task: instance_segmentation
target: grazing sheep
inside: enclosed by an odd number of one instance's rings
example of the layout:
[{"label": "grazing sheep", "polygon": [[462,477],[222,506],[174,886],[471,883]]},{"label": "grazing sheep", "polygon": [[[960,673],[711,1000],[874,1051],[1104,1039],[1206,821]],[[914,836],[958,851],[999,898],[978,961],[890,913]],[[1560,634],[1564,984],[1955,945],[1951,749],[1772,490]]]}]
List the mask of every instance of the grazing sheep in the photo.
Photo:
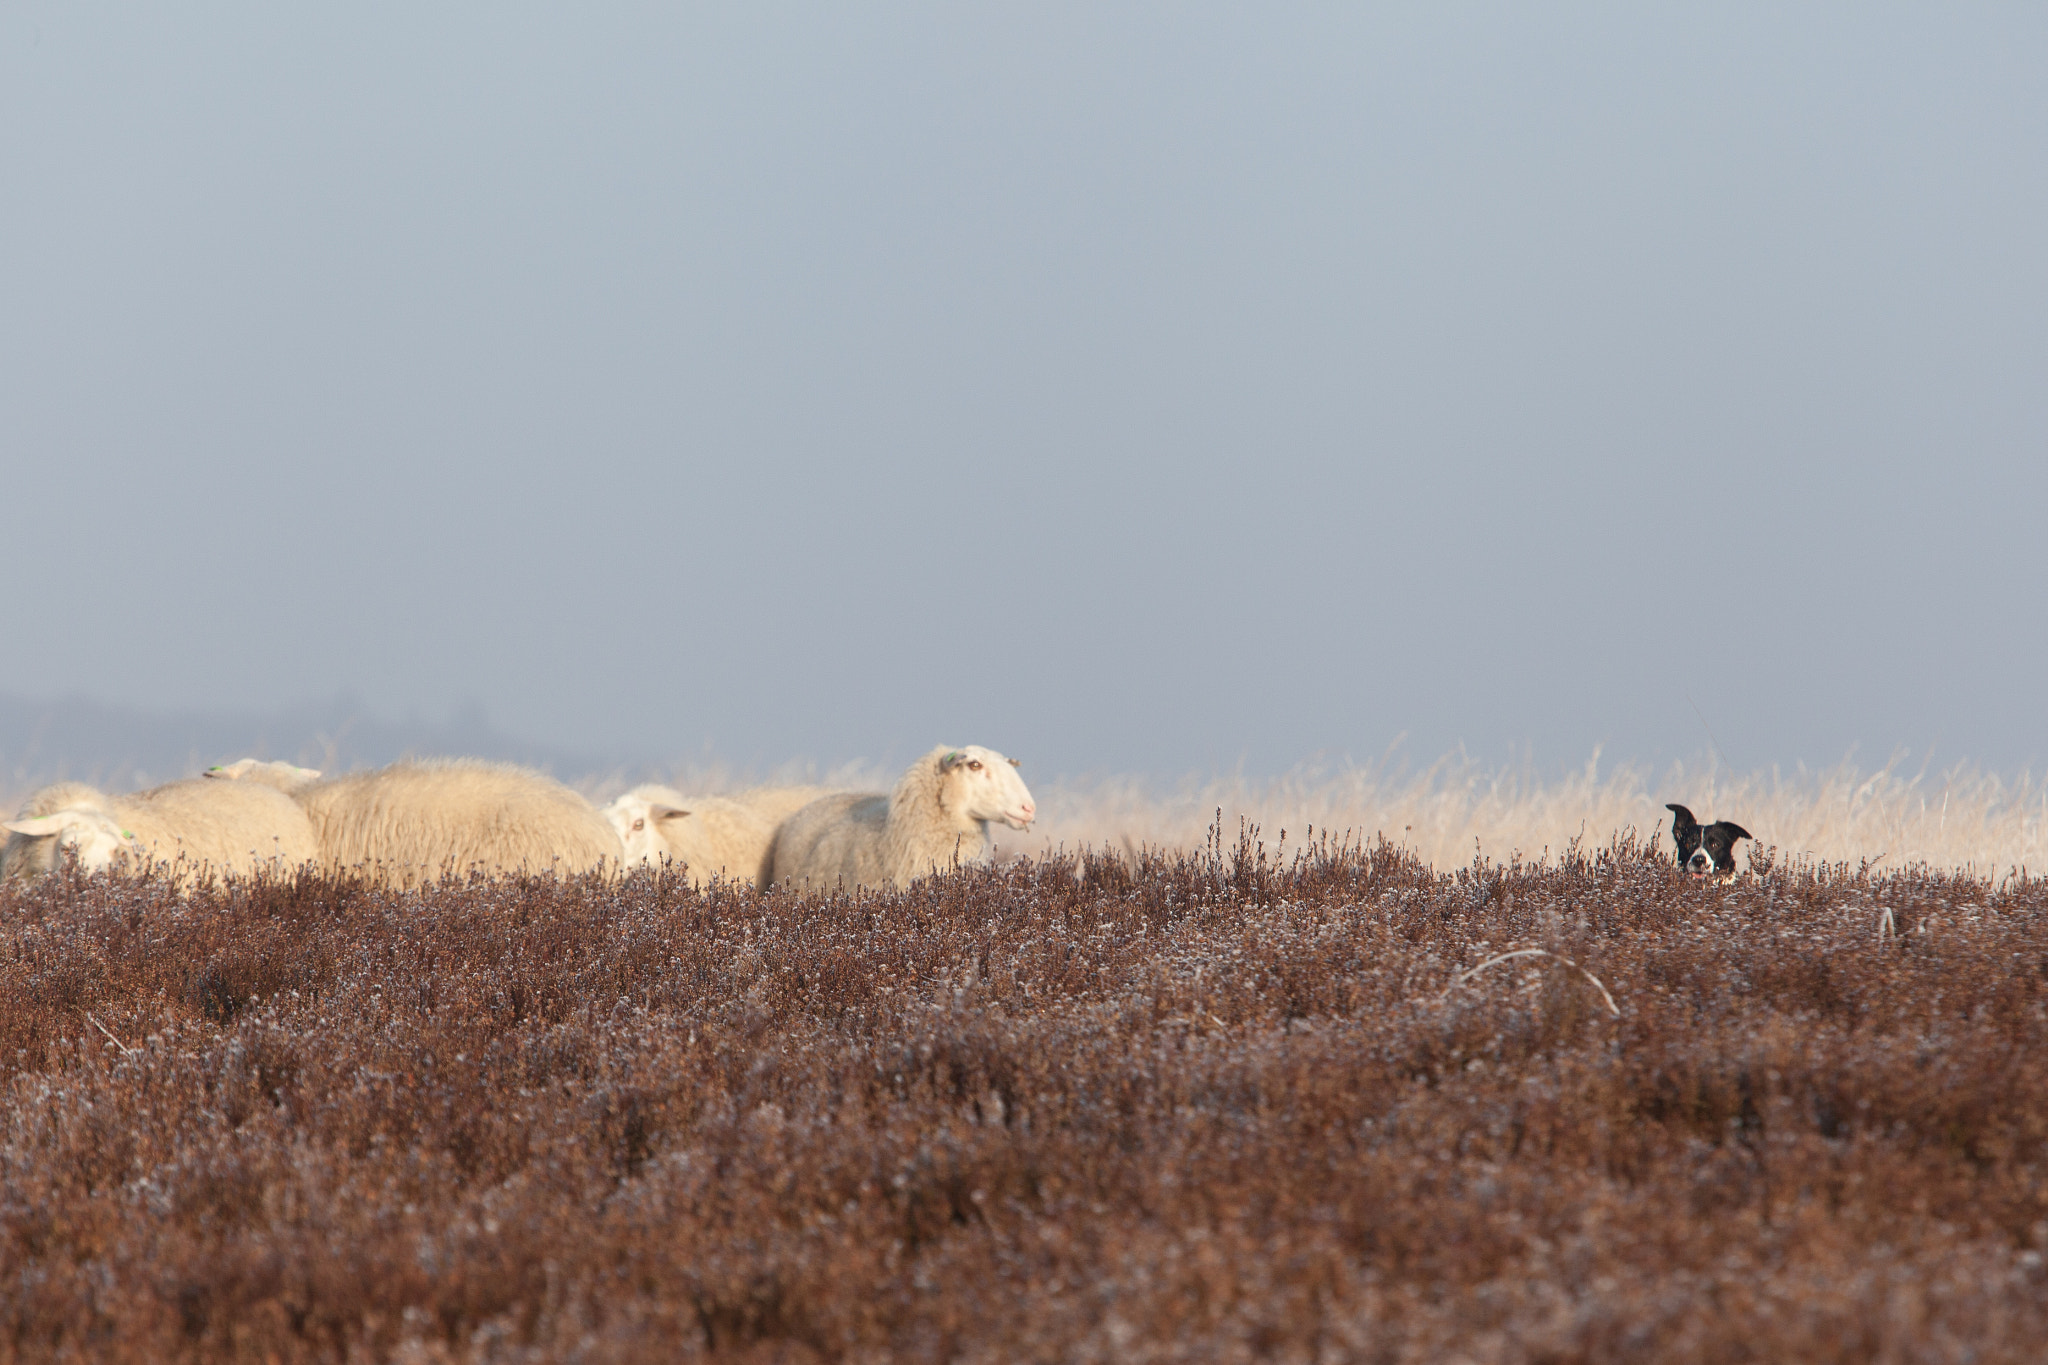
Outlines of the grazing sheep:
[{"label": "grazing sheep", "polygon": [[692,885],[703,886],[713,874],[757,883],[765,876],[767,859],[779,822],[827,792],[820,788],[759,788],[730,797],[690,796],[660,784],[644,784],[623,795],[603,809],[623,844],[626,865],[656,864],[665,859],[686,865]]},{"label": "grazing sheep", "polygon": [[222,783],[191,779],[116,798],[81,783],[61,783],[33,794],[16,819],[1,826],[10,834],[0,856],[0,877],[38,875],[54,868],[62,851],[70,850],[87,871],[113,867],[137,868],[144,863],[183,863],[178,875],[182,881],[201,864],[222,871],[245,873],[262,864],[293,866],[317,859],[319,851],[305,813],[288,795],[261,783]]},{"label": "grazing sheep", "polygon": [[781,824],[771,853],[768,878],[775,883],[845,884],[849,886],[908,885],[916,878],[985,857],[988,821],[1000,819],[1012,828],[1025,829],[1035,818],[1035,805],[1012,760],[981,746],[939,747],[910,765],[891,794],[843,794],[814,801]]},{"label": "grazing sheep", "polygon": [[751,881],[759,877],[776,825],[730,798],[707,796],[689,797],[670,787],[647,783],[621,796],[604,809],[621,840],[627,867],[671,861],[687,866],[690,883],[701,887],[714,875]]},{"label": "grazing sheep", "polygon": [[251,758],[244,758],[227,765],[217,765],[206,770],[201,776],[211,779],[241,780],[261,783],[290,794],[318,780],[322,774],[320,770],[306,768],[281,761],[264,761]]},{"label": "grazing sheep", "polygon": [[359,870],[376,880],[405,887],[430,882],[445,872],[586,872],[621,860],[622,847],[608,820],[580,795],[548,777],[529,769],[468,759],[402,761],[386,768],[322,781],[300,789],[294,796],[309,817],[325,865]]}]

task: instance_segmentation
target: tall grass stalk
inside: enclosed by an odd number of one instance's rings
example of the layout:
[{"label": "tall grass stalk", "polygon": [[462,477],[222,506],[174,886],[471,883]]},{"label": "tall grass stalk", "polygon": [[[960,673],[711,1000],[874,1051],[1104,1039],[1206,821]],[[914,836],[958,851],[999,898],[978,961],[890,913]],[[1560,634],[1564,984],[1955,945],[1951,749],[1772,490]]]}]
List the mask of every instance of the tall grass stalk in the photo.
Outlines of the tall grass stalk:
[{"label": "tall grass stalk", "polygon": [[1897,867],[1924,865],[1994,876],[2048,867],[2048,786],[2026,775],[2011,779],[1970,766],[1912,770],[1898,758],[1871,772],[1846,762],[1830,769],[1733,773],[1720,764],[1674,764],[1660,775],[1636,764],[1600,770],[1597,759],[1562,780],[1546,781],[1529,768],[1489,768],[1455,755],[1418,772],[1371,766],[1304,767],[1277,778],[1221,777],[1162,784],[1128,776],[1054,782],[1033,787],[1044,816],[1027,837],[1005,833],[1001,841],[1023,853],[1058,847],[1194,848],[1221,811],[1226,830],[1243,818],[1259,825],[1269,840],[1299,841],[1311,830],[1388,840],[1441,870],[1470,862],[1476,851],[1495,859],[1553,860],[1574,843],[1597,848],[1625,830],[1668,839],[1667,801],[1689,805],[1702,820],[1735,819],[1781,857]]}]

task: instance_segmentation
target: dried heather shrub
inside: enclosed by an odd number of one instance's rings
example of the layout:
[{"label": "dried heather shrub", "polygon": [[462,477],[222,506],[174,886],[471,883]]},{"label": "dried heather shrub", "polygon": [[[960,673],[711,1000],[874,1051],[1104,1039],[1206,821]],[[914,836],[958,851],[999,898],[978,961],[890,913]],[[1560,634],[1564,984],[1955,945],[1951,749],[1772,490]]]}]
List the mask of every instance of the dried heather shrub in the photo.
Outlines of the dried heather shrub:
[{"label": "dried heather shrub", "polygon": [[100,1360],[734,1360],[2031,1361],[2048,1338],[2048,893],[2039,881],[1789,863],[1727,887],[1695,885],[1633,840],[1536,864],[1480,862],[1439,874],[1390,846],[1328,843],[1276,858],[1251,830],[1187,854],[1050,859],[972,871],[891,894],[767,895],[646,872],[626,881],[453,880],[405,894],[327,876],[215,881],[183,897],[159,880],[64,876],[0,891],[0,1055],[8,1096],[0,1142],[0,1358]]}]

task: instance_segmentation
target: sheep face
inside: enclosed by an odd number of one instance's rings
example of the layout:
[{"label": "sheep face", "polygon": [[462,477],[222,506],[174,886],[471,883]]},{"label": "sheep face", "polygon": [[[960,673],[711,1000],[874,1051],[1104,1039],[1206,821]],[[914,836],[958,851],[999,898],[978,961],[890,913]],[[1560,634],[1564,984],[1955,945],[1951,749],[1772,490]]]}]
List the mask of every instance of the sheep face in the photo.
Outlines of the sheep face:
[{"label": "sheep face", "polygon": [[970,746],[946,752],[939,762],[943,781],[941,804],[947,810],[976,821],[1000,820],[1013,829],[1025,829],[1035,820],[1036,806],[1018,771],[1018,762],[983,746]]},{"label": "sheep face", "polygon": [[636,793],[629,793],[618,798],[602,811],[618,833],[623,849],[623,866],[630,867],[642,864],[659,865],[667,855],[667,846],[660,829],[667,822],[687,817],[690,812]]},{"label": "sheep face", "polygon": [[68,809],[41,816],[6,822],[1,828],[29,839],[50,841],[46,850],[36,850],[23,858],[23,864],[41,869],[53,868],[67,850],[85,871],[95,871],[111,867],[124,858],[129,838],[112,817],[99,810]]}]

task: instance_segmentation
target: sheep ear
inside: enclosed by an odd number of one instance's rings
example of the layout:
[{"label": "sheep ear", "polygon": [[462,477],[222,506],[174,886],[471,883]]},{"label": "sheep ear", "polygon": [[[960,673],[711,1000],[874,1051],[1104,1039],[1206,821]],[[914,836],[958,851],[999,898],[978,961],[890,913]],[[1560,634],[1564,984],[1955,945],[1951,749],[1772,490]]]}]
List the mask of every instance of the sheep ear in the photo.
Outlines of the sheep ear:
[{"label": "sheep ear", "polygon": [[1007,760],[1012,767],[1021,768],[1021,761],[1014,757],[1012,757]]},{"label": "sheep ear", "polygon": [[959,751],[949,751],[940,758],[939,768],[941,772],[946,772],[964,761],[964,755]]},{"label": "sheep ear", "polygon": [[4,822],[0,827],[12,833],[39,838],[56,834],[78,823],[72,812],[60,812],[56,814]]},{"label": "sheep ear", "polygon": [[663,821],[686,817],[691,814],[690,810],[657,804],[649,807],[649,816],[656,821]]}]

